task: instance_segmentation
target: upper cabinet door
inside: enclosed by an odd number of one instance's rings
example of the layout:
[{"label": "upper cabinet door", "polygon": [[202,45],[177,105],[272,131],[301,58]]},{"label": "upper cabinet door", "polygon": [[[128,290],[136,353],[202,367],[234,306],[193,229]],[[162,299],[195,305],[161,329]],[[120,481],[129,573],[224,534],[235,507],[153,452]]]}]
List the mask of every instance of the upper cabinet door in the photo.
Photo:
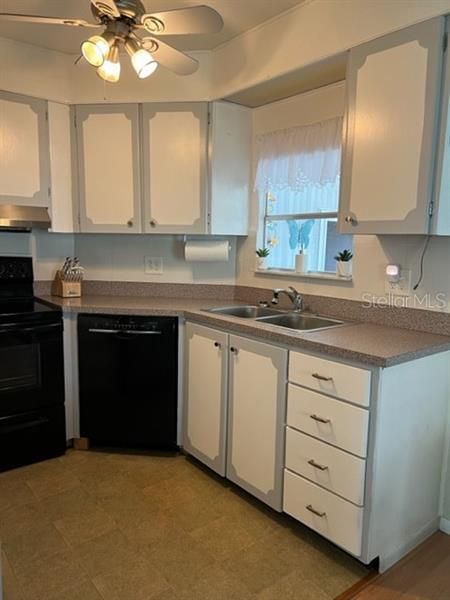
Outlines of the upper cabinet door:
[{"label": "upper cabinet door", "polygon": [[48,207],[50,200],[49,148],[47,118],[47,102],[6,92],[0,92],[0,203],[9,204]]},{"label": "upper cabinet door", "polygon": [[346,138],[343,161],[339,226],[342,233],[409,234],[428,232],[434,160],[437,132],[438,111],[444,37],[444,18],[437,18],[380,38],[350,51],[347,79],[348,91]]},{"label": "upper cabinet door", "polygon": [[78,191],[80,206],[80,231],[85,232],[118,233],[118,232],[137,233],[141,232],[141,203],[139,161],[139,120],[138,105],[116,105],[76,106],[77,147],[78,157]]},{"label": "upper cabinet door", "polygon": [[143,104],[143,125],[142,129],[143,137],[144,218],[145,220],[144,231],[151,233],[207,233],[207,148],[208,108],[206,103],[186,103],[154,104]]},{"label": "upper cabinet door", "polygon": [[210,220],[209,233],[216,235],[247,235],[248,231],[250,180],[251,142],[251,110],[247,108],[228,102],[214,102],[211,109],[210,146],[209,154],[210,160]]}]

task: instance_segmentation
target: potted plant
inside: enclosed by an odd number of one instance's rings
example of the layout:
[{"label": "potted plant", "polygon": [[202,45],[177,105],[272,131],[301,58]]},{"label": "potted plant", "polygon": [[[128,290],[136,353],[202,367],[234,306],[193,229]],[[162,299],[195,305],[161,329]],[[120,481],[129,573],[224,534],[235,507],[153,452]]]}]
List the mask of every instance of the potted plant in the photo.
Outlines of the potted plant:
[{"label": "potted plant", "polygon": [[288,223],[290,234],[289,244],[291,249],[294,250],[298,247],[298,252],[295,256],[295,271],[299,273],[304,273],[308,272],[308,258],[307,249],[309,245],[312,230],[315,221],[311,218],[300,225],[299,226],[297,221],[288,221]]},{"label": "potted plant", "polygon": [[264,248],[259,248],[256,250],[257,262],[257,269],[259,270],[263,270],[267,269],[267,257],[268,257],[270,253],[270,249],[266,247],[262,247]]},{"label": "potted plant", "polygon": [[336,271],[338,276],[345,277],[350,277],[352,274],[352,264],[353,254],[350,249],[346,249],[338,253],[335,257],[336,262]]}]

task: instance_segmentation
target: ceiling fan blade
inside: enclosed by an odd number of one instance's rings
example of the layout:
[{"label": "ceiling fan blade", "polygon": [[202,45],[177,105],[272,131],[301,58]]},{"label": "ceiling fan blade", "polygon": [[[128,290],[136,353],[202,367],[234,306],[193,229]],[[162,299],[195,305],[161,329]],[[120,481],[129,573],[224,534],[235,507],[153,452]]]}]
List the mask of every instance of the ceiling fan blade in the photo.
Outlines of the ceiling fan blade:
[{"label": "ceiling fan blade", "polygon": [[141,20],[142,26],[153,35],[172,35],[195,34],[206,34],[219,32],[223,27],[223,20],[220,14],[213,9],[207,6],[197,6],[188,8],[176,9],[163,12],[142,15]]},{"label": "ceiling fan blade", "polygon": [[141,40],[143,47],[153,54],[155,61],[179,75],[189,75],[197,71],[199,65],[198,61],[158,39],[150,37],[142,38]]},{"label": "ceiling fan blade", "polygon": [[121,14],[114,0],[91,0],[91,2],[98,11],[108,17],[113,18],[120,18]]},{"label": "ceiling fan blade", "polygon": [[81,19],[59,18],[53,17],[8,13],[0,13],[0,20],[3,21],[31,23],[50,24],[62,25],[78,27],[101,27],[101,24],[94,23],[90,23]]}]

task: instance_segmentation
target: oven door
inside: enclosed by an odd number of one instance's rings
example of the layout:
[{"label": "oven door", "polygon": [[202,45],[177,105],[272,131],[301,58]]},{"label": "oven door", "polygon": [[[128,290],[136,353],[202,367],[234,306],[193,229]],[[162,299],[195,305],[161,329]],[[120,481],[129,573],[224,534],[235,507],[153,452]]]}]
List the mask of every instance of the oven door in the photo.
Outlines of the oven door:
[{"label": "oven door", "polygon": [[64,405],[64,387],[62,321],[49,323],[11,323],[0,326],[0,418],[38,410],[47,406]]}]

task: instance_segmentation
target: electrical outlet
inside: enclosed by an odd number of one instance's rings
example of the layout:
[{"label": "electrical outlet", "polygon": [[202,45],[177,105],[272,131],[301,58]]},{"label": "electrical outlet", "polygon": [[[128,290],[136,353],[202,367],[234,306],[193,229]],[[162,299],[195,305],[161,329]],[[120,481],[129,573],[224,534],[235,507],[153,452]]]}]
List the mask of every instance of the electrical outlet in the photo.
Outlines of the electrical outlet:
[{"label": "electrical outlet", "polygon": [[152,257],[144,256],[144,273],[154,275],[159,275],[163,274],[163,259],[160,257]]},{"label": "electrical outlet", "polygon": [[387,281],[385,281],[385,291],[389,294],[395,296],[407,296],[411,295],[411,270],[401,269],[399,281],[395,283]]}]

